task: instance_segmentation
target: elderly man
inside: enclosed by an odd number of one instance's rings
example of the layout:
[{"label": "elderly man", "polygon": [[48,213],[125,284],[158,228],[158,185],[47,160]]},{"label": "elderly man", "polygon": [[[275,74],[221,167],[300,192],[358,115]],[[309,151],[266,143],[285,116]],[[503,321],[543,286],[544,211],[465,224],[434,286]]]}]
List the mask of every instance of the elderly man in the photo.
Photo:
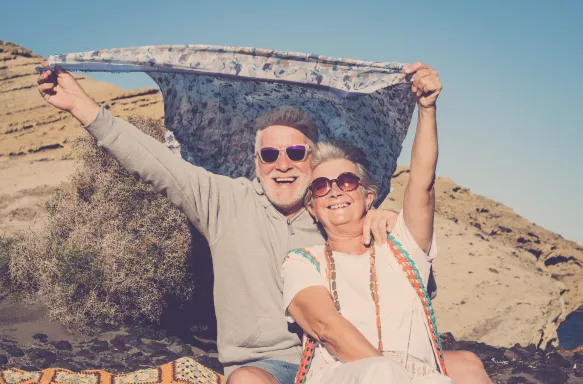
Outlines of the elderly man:
[{"label": "elderly man", "polygon": [[[292,107],[282,107],[258,118],[255,161],[257,178],[253,181],[243,178],[235,179],[211,173],[176,156],[163,145],[123,120],[113,117],[110,112],[96,104],[67,71],[47,71],[38,77],[39,90],[46,102],[72,114],[98,142],[108,152],[127,170],[153,186],[184,212],[193,224],[206,238],[210,247],[215,278],[214,299],[217,321],[219,358],[224,367],[229,383],[293,383],[302,351],[299,338],[288,326],[284,314],[280,268],[283,260],[289,249],[323,242],[323,238],[302,203],[311,175],[311,150],[317,134],[313,121],[302,111]],[[366,233],[383,242],[396,216],[393,211],[371,211],[367,217]],[[453,361],[461,361],[454,354]]]}]

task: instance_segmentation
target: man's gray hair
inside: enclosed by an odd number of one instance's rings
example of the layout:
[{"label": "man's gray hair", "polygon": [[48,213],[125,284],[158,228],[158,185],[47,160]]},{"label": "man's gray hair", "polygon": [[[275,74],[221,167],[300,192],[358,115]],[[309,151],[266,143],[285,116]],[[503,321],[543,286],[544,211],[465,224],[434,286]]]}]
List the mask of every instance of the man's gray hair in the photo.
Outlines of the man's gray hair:
[{"label": "man's gray hair", "polygon": [[[255,151],[259,150],[261,132],[268,127],[278,125],[290,127],[297,129],[305,135],[311,148],[314,148],[314,144],[317,140],[317,130],[315,122],[312,119],[306,112],[299,108],[288,106],[282,106],[260,115],[256,121],[256,134]],[[303,143],[295,143],[299,145]]]},{"label": "man's gray hair", "polygon": [[[312,155],[312,171],[320,165],[332,160],[347,160],[355,164],[358,176],[366,192],[373,192],[376,201],[378,186],[372,177],[370,171],[370,165],[363,151],[358,148],[337,142],[321,142],[316,145]],[[308,192],[305,196],[304,202],[306,206],[310,204],[312,199],[312,193]]]}]

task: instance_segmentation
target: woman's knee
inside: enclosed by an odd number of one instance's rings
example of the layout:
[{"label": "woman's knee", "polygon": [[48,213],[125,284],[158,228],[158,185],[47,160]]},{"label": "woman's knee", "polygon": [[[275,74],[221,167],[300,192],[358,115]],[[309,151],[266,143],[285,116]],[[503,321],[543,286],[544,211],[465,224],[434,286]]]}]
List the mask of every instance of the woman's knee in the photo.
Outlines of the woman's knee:
[{"label": "woman's knee", "polygon": [[455,383],[464,384],[491,384],[492,382],[489,377],[482,362],[478,356],[469,351],[444,351],[445,364],[449,374]]},{"label": "woman's knee", "polygon": [[408,383],[409,379],[408,375],[402,364],[388,357],[373,357],[365,360],[366,364],[363,380],[363,382],[380,383]]},{"label": "woman's knee", "polygon": [[480,369],[480,370],[484,370],[483,364],[480,358],[474,353],[470,351],[463,350],[459,351],[452,351],[454,354],[454,358],[458,364],[464,364],[464,365]]}]

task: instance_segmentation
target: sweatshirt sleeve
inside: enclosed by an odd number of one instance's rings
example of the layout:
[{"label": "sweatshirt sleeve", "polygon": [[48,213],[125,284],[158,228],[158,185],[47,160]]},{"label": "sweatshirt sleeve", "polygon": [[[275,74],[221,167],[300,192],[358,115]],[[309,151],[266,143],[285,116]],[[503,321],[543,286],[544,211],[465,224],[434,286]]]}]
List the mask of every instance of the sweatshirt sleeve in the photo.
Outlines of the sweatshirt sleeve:
[{"label": "sweatshirt sleeve", "polygon": [[206,238],[211,245],[224,234],[230,221],[228,218],[234,214],[237,192],[243,193],[244,186],[241,181],[209,172],[202,168],[191,164],[175,154],[162,143],[144,133],[126,121],[115,117],[102,106],[94,121],[84,127],[96,140],[98,146],[104,149],[120,163],[131,174],[154,187],[156,191],[164,195],[185,214],[192,223]]}]

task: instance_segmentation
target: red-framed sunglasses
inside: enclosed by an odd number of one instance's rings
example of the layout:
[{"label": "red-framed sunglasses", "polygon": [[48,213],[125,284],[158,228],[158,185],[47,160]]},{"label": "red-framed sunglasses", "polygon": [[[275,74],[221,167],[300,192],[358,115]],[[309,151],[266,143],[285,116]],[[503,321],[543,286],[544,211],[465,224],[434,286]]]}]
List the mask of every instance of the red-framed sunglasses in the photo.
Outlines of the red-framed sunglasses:
[{"label": "red-framed sunglasses", "polygon": [[345,192],[349,192],[357,189],[361,185],[359,177],[353,173],[349,172],[341,173],[336,179],[331,180],[325,177],[321,177],[314,179],[309,187],[314,197],[321,197],[325,196],[330,192],[332,188],[332,184],[335,182],[340,190]]},{"label": "red-framed sunglasses", "polygon": [[263,163],[273,163],[277,161],[282,151],[285,151],[286,155],[290,161],[295,162],[300,162],[305,160],[307,156],[310,151],[310,147],[307,145],[298,144],[289,146],[284,149],[281,149],[273,147],[263,147],[258,150],[257,154]]}]

